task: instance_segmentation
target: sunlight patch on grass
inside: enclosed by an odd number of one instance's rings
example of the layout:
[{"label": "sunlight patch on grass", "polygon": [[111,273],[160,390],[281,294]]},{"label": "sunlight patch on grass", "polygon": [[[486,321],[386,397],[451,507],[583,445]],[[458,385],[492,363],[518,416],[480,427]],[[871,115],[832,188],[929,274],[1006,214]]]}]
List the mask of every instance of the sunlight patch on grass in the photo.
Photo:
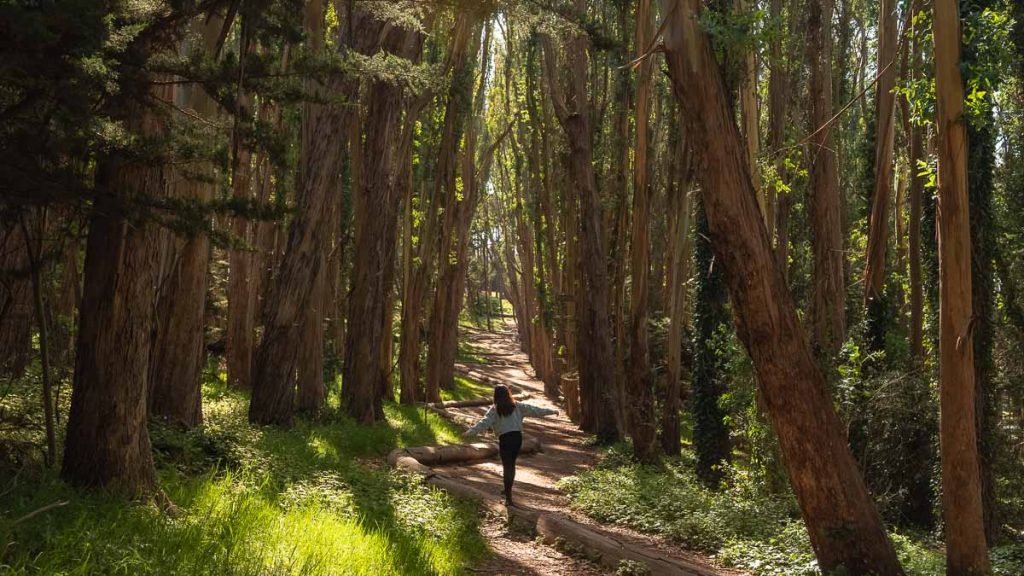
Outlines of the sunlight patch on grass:
[{"label": "sunlight patch on grass", "polygon": [[491,385],[482,383],[472,378],[456,374],[455,379],[455,386],[450,390],[441,389],[441,396],[443,401],[456,401],[483,398],[490,398],[493,394],[493,388]]},{"label": "sunlight patch on grass", "polygon": [[[44,471],[30,481],[22,477],[0,507],[0,540],[5,574],[111,574],[210,575],[459,574],[489,553],[478,529],[476,508],[410,477],[390,471],[382,459],[393,448],[455,441],[459,435],[452,424],[417,407],[386,405],[386,422],[366,428],[331,410],[320,423],[297,418],[293,429],[251,427],[246,419],[247,397],[212,379],[204,388],[205,425],[201,430],[186,432],[153,425],[151,433],[161,486],[182,513],[173,518],[148,503],[131,503],[105,493],[75,490]],[[69,504],[11,527],[12,520],[57,500],[67,500]],[[10,486],[10,479],[0,478],[0,487]]]},{"label": "sunlight patch on grass", "polygon": [[[712,554],[723,564],[743,569],[756,576],[792,575],[813,576],[820,575],[806,529],[791,493],[771,495],[758,476],[732,466],[726,469],[726,480],[720,490],[709,489],[700,482],[693,470],[694,458],[692,451],[684,450],[680,458],[664,459],[661,466],[641,466],[631,461],[629,445],[621,444],[610,448],[598,466],[561,481],[560,486],[568,493],[572,507],[599,521],[625,525],[645,532],[658,534],[689,548]],[[946,572],[942,543],[931,534],[892,530],[890,534],[902,565],[909,576],[941,576]],[[1024,543],[1010,543],[992,550],[993,574],[999,576],[1024,575]]]}]

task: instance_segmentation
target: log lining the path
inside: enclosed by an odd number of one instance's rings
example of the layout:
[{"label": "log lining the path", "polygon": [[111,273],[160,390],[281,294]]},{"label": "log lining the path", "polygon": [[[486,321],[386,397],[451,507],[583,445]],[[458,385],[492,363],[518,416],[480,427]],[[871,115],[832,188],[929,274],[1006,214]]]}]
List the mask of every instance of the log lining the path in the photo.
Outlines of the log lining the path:
[{"label": "log lining the path", "polygon": [[[599,533],[563,516],[518,505],[504,506],[497,495],[467,485],[441,471],[435,470],[432,466],[470,463],[491,458],[498,454],[498,445],[492,441],[471,444],[397,449],[389,454],[387,459],[390,466],[403,471],[422,475],[424,482],[444,490],[451,495],[475,500],[493,513],[506,517],[509,524],[540,536],[546,544],[567,543],[566,547],[582,551],[584,556],[613,570],[619,568],[623,562],[636,562],[645,565],[652,576],[719,576],[716,572],[676,559],[663,558],[655,551],[649,551],[637,546],[622,542],[611,536]],[[521,453],[533,453],[542,449],[537,437],[525,436]]]}]

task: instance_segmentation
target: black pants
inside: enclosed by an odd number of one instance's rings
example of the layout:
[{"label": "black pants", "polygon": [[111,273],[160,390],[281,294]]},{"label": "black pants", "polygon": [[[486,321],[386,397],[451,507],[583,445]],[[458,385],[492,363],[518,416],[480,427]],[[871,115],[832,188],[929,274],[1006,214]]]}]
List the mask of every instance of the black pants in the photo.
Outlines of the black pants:
[{"label": "black pants", "polygon": [[519,454],[522,444],[522,434],[519,430],[502,434],[499,438],[499,450],[503,467],[504,490],[506,495],[510,495],[515,476],[515,470],[516,460]]}]

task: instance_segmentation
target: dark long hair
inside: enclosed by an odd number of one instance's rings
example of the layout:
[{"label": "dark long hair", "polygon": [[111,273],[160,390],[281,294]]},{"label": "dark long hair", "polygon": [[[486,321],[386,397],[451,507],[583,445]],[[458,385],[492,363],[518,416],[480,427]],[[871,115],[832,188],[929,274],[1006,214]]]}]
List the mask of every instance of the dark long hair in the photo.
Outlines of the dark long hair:
[{"label": "dark long hair", "polygon": [[516,404],[511,392],[507,386],[503,385],[496,385],[494,388],[494,405],[499,415],[504,417],[510,415],[514,410]]}]

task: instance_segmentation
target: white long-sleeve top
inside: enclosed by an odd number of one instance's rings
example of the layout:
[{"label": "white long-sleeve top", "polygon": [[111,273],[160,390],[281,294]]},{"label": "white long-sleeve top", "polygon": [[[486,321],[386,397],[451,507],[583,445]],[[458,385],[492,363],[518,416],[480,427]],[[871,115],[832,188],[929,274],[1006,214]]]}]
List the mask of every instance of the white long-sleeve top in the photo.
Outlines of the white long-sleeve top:
[{"label": "white long-sleeve top", "polygon": [[500,416],[493,404],[481,419],[467,431],[467,434],[477,434],[488,427],[492,428],[497,437],[507,432],[522,431],[523,418],[527,416],[539,417],[556,414],[556,410],[539,407],[523,402],[517,402],[512,413],[507,416]]}]

